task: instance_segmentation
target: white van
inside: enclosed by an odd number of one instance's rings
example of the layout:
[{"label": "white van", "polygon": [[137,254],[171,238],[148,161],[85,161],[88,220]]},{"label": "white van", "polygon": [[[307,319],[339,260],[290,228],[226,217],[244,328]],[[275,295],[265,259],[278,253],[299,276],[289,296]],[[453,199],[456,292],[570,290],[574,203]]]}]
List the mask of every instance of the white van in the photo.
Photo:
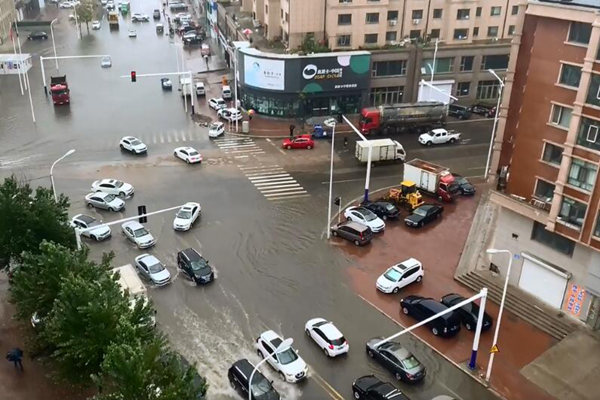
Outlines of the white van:
[{"label": "white van", "polygon": [[221,97],[226,100],[231,99],[232,97],[232,95],[230,86],[226,85],[225,84],[222,88],[222,95]]},{"label": "white van", "polygon": [[195,85],[196,96],[204,96],[205,94],[205,90],[204,83],[202,82],[196,82]]}]

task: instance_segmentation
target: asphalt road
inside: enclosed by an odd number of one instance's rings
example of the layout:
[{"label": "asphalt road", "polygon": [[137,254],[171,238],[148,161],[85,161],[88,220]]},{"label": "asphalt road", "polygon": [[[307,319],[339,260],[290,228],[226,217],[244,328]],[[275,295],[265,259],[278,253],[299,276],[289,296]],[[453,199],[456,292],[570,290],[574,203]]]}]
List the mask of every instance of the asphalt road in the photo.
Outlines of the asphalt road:
[{"label": "asphalt road", "polygon": [[[358,377],[372,372],[391,382],[392,377],[367,359],[363,346],[368,338],[395,333],[399,327],[355,295],[345,280],[344,270],[351,262],[322,238],[326,225],[329,160],[329,142],[319,142],[313,151],[284,152],[277,141],[226,138],[211,143],[204,128],[196,126],[184,112],[179,92],[164,93],[157,78],[139,78],[135,84],[118,77],[134,69],[139,73],[176,70],[175,51],[167,37],[156,37],[153,23],[135,24],[139,38],[129,39],[123,23],[119,33],[109,32],[105,20],[101,29],[77,41],[73,26],[64,19],[68,12],[61,12],[62,19],[55,27],[59,55],[111,54],[114,67],[104,70],[94,60],[60,62],[60,73],[66,73],[73,92],[70,107],[54,107],[43,93],[38,61],[30,72],[37,123],[32,125],[26,96],[21,98],[16,77],[0,78],[0,177],[15,173],[34,184],[49,185],[47,177],[50,164],[72,147],[78,151],[55,167],[56,189],[68,195],[72,200],[71,214],[86,212],[108,221],[135,214],[140,203],[152,211],[198,200],[203,207],[201,220],[190,232],[176,233],[171,228],[173,212],[150,218],[147,226],[159,241],[149,252],[165,262],[174,277],[172,284],[162,288],[151,288],[149,293],[158,311],[158,325],[170,336],[173,346],[198,365],[199,371],[211,381],[210,399],[235,398],[225,376],[231,363],[243,357],[259,362],[252,344],[261,331],[269,328],[295,340],[295,346],[309,365],[309,379],[297,385],[282,383],[268,367],[262,367],[285,399],[351,399],[351,382]],[[426,149],[418,145],[414,136],[399,137],[410,157],[427,159],[447,166],[467,176],[481,175],[489,143],[490,121],[464,123],[454,128],[463,132],[463,143]],[[428,368],[428,376],[421,385],[397,385],[413,399],[424,400],[444,393],[463,399],[490,399],[494,396],[411,336],[402,340]],[[86,210],[82,200],[94,179],[113,176],[133,184],[137,192],[120,214]],[[351,350],[349,356],[328,360],[303,333],[305,321],[318,315],[333,320],[349,340]],[[349,201],[363,193],[365,169],[354,160],[352,142],[347,149],[336,139],[334,195]],[[178,273],[175,266],[176,251],[192,246],[204,254],[217,270],[217,281],[206,287],[195,287]],[[113,226],[113,237],[104,243],[89,243],[94,257],[111,250],[115,252],[115,265],[130,263],[140,253]],[[402,163],[375,165],[371,178],[371,188],[397,184],[402,178]],[[149,144],[149,156],[135,157],[118,151],[118,139],[125,134],[137,135]],[[199,166],[188,166],[172,157],[173,148],[185,144],[200,148],[206,162]],[[52,52],[50,41],[26,43],[22,51],[49,56]],[[132,0],[132,11],[150,13],[155,6]],[[285,180],[283,187],[267,176],[276,171]]]}]

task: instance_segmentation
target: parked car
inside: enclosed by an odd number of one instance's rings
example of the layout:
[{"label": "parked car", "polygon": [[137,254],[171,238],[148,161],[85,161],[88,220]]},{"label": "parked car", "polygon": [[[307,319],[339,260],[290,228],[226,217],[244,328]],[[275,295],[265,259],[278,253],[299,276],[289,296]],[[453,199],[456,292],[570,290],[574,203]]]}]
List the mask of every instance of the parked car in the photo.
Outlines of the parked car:
[{"label": "parked car", "polygon": [[476,191],[475,187],[464,177],[453,173],[454,178],[454,182],[458,185],[459,191],[462,195],[474,195]]},{"label": "parked car", "polygon": [[179,147],[174,150],[174,156],[184,161],[189,164],[201,163],[203,159],[201,154],[195,149],[191,147]]},{"label": "parked car", "polygon": [[391,384],[382,381],[373,375],[369,375],[367,376],[363,376],[355,380],[352,385],[353,394],[355,399],[360,400],[411,400],[402,393],[402,392]]},{"label": "parked car", "polygon": [[94,30],[98,30],[101,28],[101,24],[100,21],[96,20],[93,20],[92,23],[92,29]]},{"label": "parked car", "polygon": [[134,136],[123,136],[119,142],[119,146],[120,148],[134,154],[143,154],[148,151],[148,147],[139,139]]},{"label": "parked car", "polygon": [[293,149],[312,149],[314,146],[314,140],[312,139],[312,135],[308,134],[303,135],[299,135],[292,138],[287,138],[283,140],[282,145],[283,148],[288,150]]},{"label": "parked car", "polygon": [[124,201],[112,194],[107,193],[103,192],[97,192],[93,193],[90,193],[85,196],[85,201],[88,207],[93,207],[107,210],[115,212],[120,211],[125,207]]},{"label": "parked car", "polygon": [[195,34],[189,35],[186,34],[182,40],[185,45],[197,45],[201,44],[203,40],[203,36],[193,33]]},{"label": "parked car", "polygon": [[242,359],[235,362],[228,370],[228,378],[231,385],[234,389],[243,399],[247,399],[248,395],[250,376],[252,376],[251,400],[280,400],[280,395],[273,387],[270,381],[251,363],[246,359]]},{"label": "parked car", "polygon": [[347,220],[351,220],[362,224],[367,226],[371,228],[374,233],[383,232],[385,228],[385,223],[375,214],[369,210],[363,207],[356,207],[352,206],[347,208],[344,212],[344,216]]},{"label": "parked car", "polygon": [[471,106],[471,112],[475,114],[482,115],[488,118],[491,118],[495,116],[496,111],[496,107],[491,105],[487,105],[482,103],[476,103]]},{"label": "parked car", "polygon": [[163,286],[169,283],[171,279],[171,275],[164,265],[155,256],[148,254],[143,254],[135,258],[135,265],[142,276],[157,286]]},{"label": "parked car", "polygon": [[75,6],[73,2],[69,1],[64,1],[60,3],[59,4],[59,8],[63,9],[67,9],[74,8]]},{"label": "parked car", "polygon": [[217,121],[216,122],[212,122],[209,126],[208,136],[211,138],[215,138],[220,136],[224,134],[225,132],[225,126],[223,122]]},{"label": "parked car", "polygon": [[448,115],[456,118],[462,120],[469,119],[471,115],[471,109],[467,106],[455,104],[450,104],[448,107]]},{"label": "parked car", "polygon": [[96,241],[101,241],[110,238],[111,234],[111,228],[100,221],[97,220],[93,217],[83,214],[76,214],[71,220],[71,226],[76,227],[82,230],[81,233],[82,236],[90,238]]},{"label": "parked car", "polygon": [[331,232],[333,236],[338,236],[353,242],[357,246],[361,246],[370,243],[373,237],[373,233],[371,229],[367,226],[360,223],[355,222],[351,221],[344,221],[331,227]]},{"label": "parked car", "polygon": [[181,207],[176,214],[173,222],[173,226],[174,230],[185,231],[189,230],[200,215],[201,211],[201,207],[199,203],[193,202],[188,202]]},{"label": "parked car", "polygon": [[197,285],[210,283],[215,279],[214,272],[208,261],[203,257],[193,248],[189,248],[178,252],[177,257],[177,262],[180,269],[190,280],[194,281]]},{"label": "parked car", "polygon": [[131,38],[135,38],[137,37],[137,33],[136,30],[132,29],[129,29],[128,32],[128,36]]},{"label": "parked car", "polygon": [[[420,321],[424,320],[448,309],[445,305],[431,298],[426,298],[414,295],[410,295],[400,300],[401,311],[406,315],[409,315]],[[456,335],[460,330],[460,319],[454,312],[450,312],[439,317],[426,324],[431,330],[434,335],[448,337]]]},{"label": "parked car", "polygon": [[227,103],[221,98],[210,98],[208,102],[209,107],[215,110],[219,110],[227,107]]},{"label": "parked car", "polygon": [[195,85],[195,91],[197,96],[204,96],[205,94],[205,87],[203,82],[196,82]]},{"label": "parked car", "polygon": [[243,119],[243,118],[241,110],[234,108],[222,108],[217,111],[217,113],[218,117],[230,122],[239,121]]},{"label": "parked car", "polygon": [[424,273],[423,267],[421,262],[414,258],[410,258],[402,262],[392,266],[385,271],[376,281],[376,286],[378,290],[384,293],[398,293],[400,289],[414,282],[420,283],[423,279]]},{"label": "parked car", "polygon": [[[480,308],[475,302],[471,302],[453,311],[456,313],[467,330],[472,331],[476,329]],[[451,307],[465,300],[463,296],[451,293],[441,297],[441,303],[448,307]],[[484,316],[482,324],[482,331],[485,331],[491,328],[493,321],[488,313],[484,311]]]},{"label": "parked car", "polygon": [[91,191],[99,192],[100,191],[106,193],[117,195],[122,198],[130,197],[134,195],[134,187],[130,184],[119,180],[111,179],[101,179],[93,182],[91,186]]},{"label": "parked car", "polygon": [[407,226],[412,227],[421,227],[425,224],[430,222],[440,217],[443,211],[443,207],[441,206],[429,204],[425,204],[420,206],[413,210],[413,212],[405,218],[405,222]]},{"label": "parked car", "polygon": [[399,209],[392,203],[384,201],[380,201],[376,202],[372,202],[364,203],[361,206],[371,211],[384,221],[388,219],[395,219],[399,217],[400,213]]},{"label": "parked car", "polygon": [[422,363],[409,351],[396,342],[391,341],[375,346],[385,338],[379,337],[368,340],[366,344],[366,351],[369,357],[376,361],[393,374],[397,380],[412,383],[420,381],[426,376],[426,370]]},{"label": "parked car", "polygon": [[163,90],[172,90],[172,81],[168,78],[161,78],[161,86]]},{"label": "parked car", "polygon": [[272,368],[279,373],[283,381],[294,383],[299,382],[307,377],[308,369],[307,365],[304,361],[298,354],[296,350],[291,347],[280,353],[274,354],[278,346],[283,342],[283,338],[271,330],[267,330],[260,335],[256,340],[257,353],[263,358],[267,358],[267,361]]},{"label": "parked car", "polygon": [[161,18],[161,14],[159,9],[154,9],[153,12],[153,19],[156,20],[160,20]]},{"label": "parked car", "polygon": [[139,13],[134,13],[131,18],[132,22],[149,22],[150,19],[148,15]]},{"label": "parked car", "polygon": [[33,31],[35,32],[31,32],[28,36],[28,40],[44,40],[48,39],[48,35],[46,32],[40,31]]},{"label": "parked car", "polygon": [[349,345],[343,334],[337,329],[333,323],[321,318],[314,318],[305,323],[305,333],[314,340],[317,345],[322,349],[326,356],[333,357],[343,354],[348,353],[349,349]]},{"label": "parked car", "polygon": [[110,56],[106,56],[101,59],[101,67],[104,68],[108,68],[112,67],[112,60]]},{"label": "parked car", "polygon": [[223,85],[222,88],[222,98],[227,100],[232,98],[232,94],[231,87],[228,85]]},{"label": "parked car", "polygon": [[140,223],[137,221],[134,220],[125,222],[121,225],[122,231],[125,235],[127,239],[136,244],[139,249],[145,249],[153,246],[156,244],[156,240],[148,230]]}]

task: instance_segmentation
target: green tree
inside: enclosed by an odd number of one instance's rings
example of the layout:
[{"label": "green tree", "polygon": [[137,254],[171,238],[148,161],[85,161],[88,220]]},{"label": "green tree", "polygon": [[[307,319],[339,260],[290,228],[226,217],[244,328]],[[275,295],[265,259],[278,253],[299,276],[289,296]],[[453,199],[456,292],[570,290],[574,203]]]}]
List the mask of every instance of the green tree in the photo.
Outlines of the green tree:
[{"label": "green tree", "polygon": [[90,33],[89,24],[94,18],[96,14],[97,8],[97,3],[93,0],[82,0],[80,4],[76,8],[79,25],[83,22],[85,22],[88,34]]},{"label": "green tree", "polygon": [[72,248],[76,245],[73,229],[69,226],[67,211],[69,207],[68,198],[61,194],[56,203],[51,189],[39,187],[34,192],[29,185],[20,183],[12,176],[5,179],[0,188],[0,269],[7,268],[11,260],[19,262],[24,251],[36,251],[43,240],[51,241]]},{"label": "green tree", "polygon": [[299,50],[306,54],[316,53],[329,52],[330,50],[324,42],[318,42],[313,35],[306,35],[303,40],[299,48]]}]

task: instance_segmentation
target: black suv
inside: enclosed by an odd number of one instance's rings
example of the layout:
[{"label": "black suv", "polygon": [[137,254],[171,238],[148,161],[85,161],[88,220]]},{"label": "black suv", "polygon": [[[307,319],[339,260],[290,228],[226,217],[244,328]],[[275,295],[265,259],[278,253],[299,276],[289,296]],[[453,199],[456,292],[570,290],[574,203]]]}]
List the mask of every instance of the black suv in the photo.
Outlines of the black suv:
[{"label": "black suv", "polygon": [[359,378],[354,381],[352,386],[354,397],[355,399],[372,400],[411,400],[403,394],[399,389],[395,388],[392,384],[382,381],[373,375],[367,375]]},{"label": "black suv", "polygon": [[48,34],[45,32],[39,31],[35,31],[37,32],[31,32],[28,37],[28,40],[44,40],[48,39]]},{"label": "black suv", "polygon": [[377,202],[370,202],[362,204],[362,207],[366,208],[374,213],[380,218],[384,220],[391,219],[395,219],[399,217],[400,213],[397,207],[393,203],[382,201]]},{"label": "black suv", "polygon": [[343,238],[353,242],[355,245],[359,246],[367,244],[371,241],[373,237],[373,233],[369,227],[356,222],[350,221],[345,221],[331,227],[331,232],[333,236],[339,236]]},{"label": "black suv", "polygon": [[495,116],[496,108],[495,106],[482,103],[476,103],[471,106],[471,112],[480,115],[482,115],[488,118],[491,118]]},{"label": "black suv", "polygon": [[[228,378],[231,385],[244,399],[248,399],[248,389],[250,376],[255,367],[255,366],[246,359],[242,359],[235,362],[228,371]],[[261,371],[257,370],[252,377],[252,394],[251,399],[258,400],[279,400],[281,395],[273,388],[271,382],[266,379],[260,372]]]},{"label": "black suv", "polygon": [[[409,315],[420,321],[424,320],[449,308],[441,303],[431,298],[424,298],[420,296],[410,295],[405,298],[400,300],[401,309],[404,314]],[[439,317],[426,324],[431,330],[434,335],[439,336],[450,337],[456,335],[460,330],[460,319],[454,312],[450,312]]]},{"label": "black suv", "polygon": [[193,248],[189,248],[178,252],[177,257],[177,263],[182,272],[198,284],[207,284],[214,280],[214,273],[208,261],[203,257]]}]

